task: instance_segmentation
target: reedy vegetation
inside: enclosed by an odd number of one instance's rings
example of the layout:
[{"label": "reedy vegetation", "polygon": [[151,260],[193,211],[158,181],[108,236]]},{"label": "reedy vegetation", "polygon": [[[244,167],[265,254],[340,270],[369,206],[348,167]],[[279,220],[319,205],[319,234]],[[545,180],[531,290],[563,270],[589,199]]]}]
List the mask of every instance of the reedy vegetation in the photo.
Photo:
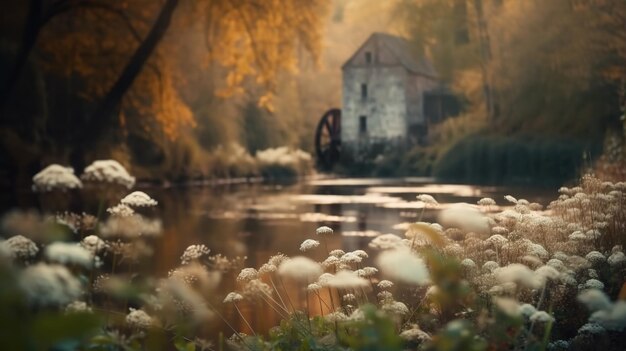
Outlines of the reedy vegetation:
[{"label": "reedy vegetation", "polygon": [[[17,212],[4,216],[3,231],[9,237],[0,244],[1,307],[4,312],[1,341],[15,349],[86,349],[107,350],[172,349],[186,350],[215,349],[257,350],[270,349],[364,350],[379,349],[473,350],[496,349],[619,349],[626,325],[626,303],[622,301],[626,264],[623,248],[626,240],[626,182],[604,182],[588,174],[574,188],[560,188],[561,195],[544,209],[542,205],[506,196],[507,206],[499,207],[493,199],[484,198],[476,204],[442,210],[438,223],[413,223],[404,238],[388,233],[371,240],[369,253],[363,250],[348,252],[328,245],[326,237],[338,234],[328,227],[321,227],[299,247],[303,254],[324,251],[328,256],[320,263],[306,256],[290,257],[277,253],[259,268],[243,267],[246,258],[231,259],[211,253],[206,245],[192,245],[181,255],[181,264],[163,277],[146,276],[140,266],[152,252],[153,239],[160,234],[161,223],[150,212],[158,203],[144,192],[133,192],[96,216],[64,213],[54,216]],[[94,162],[78,180],[71,169],[60,167],[45,170],[34,178],[36,190],[58,192],[97,188],[95,194],[120,193],[132,187],[135,181],[116,161]],[[273,310],[283,321],[265,334],[243,310]],[[211,334],[209,327],[221,320],[233,333],[229,339]],[[424,194],[417,197],[430,210],[439,206],[434,197]],[[223,283],[235,290],[221,297],[217,287]]]}]

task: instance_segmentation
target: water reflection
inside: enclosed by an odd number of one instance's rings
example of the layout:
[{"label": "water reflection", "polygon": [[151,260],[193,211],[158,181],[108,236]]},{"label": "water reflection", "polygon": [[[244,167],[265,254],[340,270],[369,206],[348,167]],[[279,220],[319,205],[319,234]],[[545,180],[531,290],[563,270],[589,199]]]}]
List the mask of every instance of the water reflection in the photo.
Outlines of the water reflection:
[{"label": "water reflection", "polygon": [[[142,188],[160,203],[154,215],[163,218],[164,234],[156,244],[154,256],[147,266],[156,274],[163,275],[180,263],[179,257],[190,244],[206,244],[213,254],[221,253],[226,256],[247,256],[246,266],[257,268],[278,252],[291,256],[300,255],[300,243],[306,239],[316,239],[315,229],[323,224],[334,229],[336,234],[326,241],[330,250],[339,248],[345,250],[365,249],[373,237],[386,233],[402,234],[410,223],[419,220],[434,221],[437,210],[423,207],[422,203],[415,201],[415,195],[422,193],[432,194],[444,208],[452,204],[462,202],[473,204],[482,197],[492,197],[502,206],[509,206],[502,196],[509,194],[545,204],[556,196],[556,191],[543,189],[432,184],[430,179],[412,178],[408,179],[348,179],[316,180],[285,186],[258,184],[225,185],[213,187]],[[263,331],[277,324],[281,315],[264,303],[243,303],[239,306],[256,331]],[[280,291],[288,291],[289,303],[299,308],[310,305],[312,313],[319,313],[321,301],[315,296],[309,296],[289,282],[276,282]],[[226,294],[236,288],[234,276],[223,278],[222,290],[213,300],[219,305]],[[20,208],[38,207],[40,203],[36,195],[23,191],[19,197]],[[240,331],[247,328],[231,306],[223,306],[225,315]],[[306,255],[320,262],[326,258],[325,251],[320,249]],[[82,201],[87,210],[95,213],[98,205]],[[210,327],[228,331],[224,325],[218,323]],[[329,302],[328,291],[322,293],[322,299]],[[5,204],[5,209],[18,205],[10,201]],[[365,264],[371,264],[372,257]]]}]

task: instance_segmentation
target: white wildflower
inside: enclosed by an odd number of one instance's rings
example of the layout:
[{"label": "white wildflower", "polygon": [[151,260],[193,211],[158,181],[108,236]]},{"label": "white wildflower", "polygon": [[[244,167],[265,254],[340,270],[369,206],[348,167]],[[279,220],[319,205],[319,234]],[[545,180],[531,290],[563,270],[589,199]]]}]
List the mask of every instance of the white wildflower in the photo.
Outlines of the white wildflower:
[{"label": "white wildflower", "polygon": [[313,281],[323,272],[320,264],[306,257],[301,256],[297,256],[282,262],[278,268],[278,274],[288,277],[295,280],[309,281]]},{"label": "white wildflower", "polygon": [[607,310],[612,307],[612,303],[608,297],[603,291],[596,289],[588,289],[581,292],[577,297],[578,301],[582,303],[592,312],[600,310]]},{"label": "white wildflower", "polygon": [[388,280],[382,280],[377,284],[378,288],[383,289],[388,289],[393,287],[394,286],[393,282],[392,282]]},{"label": "white wildflower", "polygon": [[606,257],[601,253],[598,251],[591,251],[584,257],[593,265],[595,265],[603,263],[606,261]]},{"label": "white wildflower", "polygon": [[322,289],[322,287],[317,283],[312,283],[307,286],[307,291],[312,292],[316,292]]},{"label": "white wildflower", "polygon": [[333,256],[337,258],[341,258],[345,253],[346,252],[340,249],[334,249],[329,252],[329,256]]},{"label": "white wildflower", "polygon": [[508,315],[512,317],[518,317],[521,313],[520,307],[519,303],[515,300],[510,298],[502,297],[495,297],[494,300],[495,304],[499,309],[499,310]]},{"label": "white wildflower", "polygon": [[81,246],[87,250],[94,256],[98,253],[107,248],[107,245],[102,239],[95,235],[90,235],[83,238],[83,239],[80,243]]},{"label": "white wildflower", "polygon": [[603,290],[604,288],[604,283],[596,279],[588,279],[584,284],[583,288],[586,289],[594,289]]},{"label": "white wildflower", "polygon": [[316,229],[316,234],[319,235],[328,235],[333,234],[333,229],[327,226],[321,226]]},{"label": "white wildflower", "polygon": [[439,222],[448,227],[454,227],[459,228],[467,232],[482,233],[489,233],[490,230],[488,218],[484,216],[484,214],[475,208],[465,205],[456,205],[440,212],[438,219]]},{"label": "white wildflower", "polygon": [[139,329],[146,329],[150,327],[153,323],[153,319],[145,311],[129,308],[130,312],[125,318],[126,323],[132,328]]},{"label": "white wildflower", "polygon": [[352,251],[352,253],[362,258],[367,258],[370,256],[363,250],[359,250],[361,249]]},{"label": "white wildflower", "polygon": [[544,283],[544,285],[547,280],[555,280],[559,278],[560,274],[555,268],[547,265],[546,265],[536,269],[535,272],[536,276]]},{"label": "white wildflower", "polygon": [[36,244],[31,240],[21,235],[16,235],[6,240],[1,242],[0,244],[12,258],[29,259],[37,255],[39,250]]},{"label": "white wildflower", "polygon": [[586,240],[587,238],[583,232],[578,230],[576,231],[575,231],[571,234],[570,234],[568,238],[571,240],[579,241]]},{"label": "white wildflower", "polygon": [[597,335],[606,333],[606,329],[602,326],[596,323],[587,323],[578,329],[578,334],[588,334]]},{"label": "white wildflower", "polygon": [[243,268],[239,274],[236,278],[237,282],[247,282],[256,279],[258,279],[258,272],[256,269],[252,268]]},{"label": "white wildflower", "polygon": [[486,197],[481,199],[477,202],[478,205],[483,206],[495,206],[496,204],[495,200],[494,200],[491,198]]},{"label": "white wildflower", "polygon": [[145,193],[140,191],[134,191],[123,198],[120,202],[122,204],[133,207],[152,207],[158,205],[157,201],[153,199]]},{"label": "white wildflower", "polygon": [[377,261],[378,264],[383,273],[395,280],[402,281],[406,283],[422,285],[428,283],[430,279],[428,271],[422,259],[414,254],[408,249],[395,249],[383,252],[378,256]]},{"label": "white wildflower", "polygon": [[474,270],[476,267],[476,263],[472,260],[468,258],[461,260],[461,266],[466,269],[469,270]]},{"label": "white wildflower", "polygon": [[378,269],[374,267],[365,267],[361,269],[360,268],[357,272],[357,275],[360,277],[367,278],[371,277],[378,273]]},{"label": "white wildflower", "polygon": [[396,235],[392,234],[383,234],[373,239],[369,244],[369,247],[377,249],[384,250],[394,249],[403,246],[401,238]]},{"label": "white wildflower", "polygon": [[332,312],[325,315],[324,318],[325,319],[329,322],[333,323],[336,322],[342,322],[348,320],[348,315],[347,317],[344,313],[340,312],[336,311],[338,312]]},{"label": "white wildflower", "polygon": [[623,252],[619,251],[615,251],[607,260],[608,264],[613,267],[623,265],[626,261],[626,257]]},{"label": "white wildflower", "polygon": [[82,291],[80,282],[72,275],[66,267],[59,265],[50,265],[39,263],[24,269],[19,277],[19,285],[29,302],[35,305],[42,306],[59,306],[66,305],[80,296]]},{"label": "white wildflower", "polygon": [[341,263],[340,259],[335,256],[330,256],[324,260],[321,264],[323,268],[327,269],[328,268],[335,267]]},{"label": "white wildflower", "polygon": [[357,302],[356,301],[356,296],[354,294],[350,293],[346,294],[345,293],[342,297],[342,300],[347,303]]},{"label": "white wildflower", "polygon": [[189,263],[200,258],[204,255],[208,255],[210,251],[205,245],[201,244],[191,245],[185,249],[184,253],[180,256],[181,263],[184,265]]},{"label": "white wildflower", "polygon": [[497,262],[493,261],[488,261],[483,264],[482,269],[485,273],[492,273],[495,269],[499,268],[499,264]]},{"label": "white wildflower", "polygon": [[135,214],[135,212],[132,208],[125,204],[121,203],[117,205],[109,208],[106,211],[113,216],[126,217],[127,217],[131,216]]},{"label": "white wildflower", "polygon": [[64,167],[57,164],[53,164],[48,166],[33,177],[33,190],[44,192],[56,190],[60,190],[64,191],[68,189],[77,189],[82,188],[82,182],[74,175],[74,169],[70,167]]},{"label": "white wildflower", "polygon": [[380,307],[386,312],[395,315],[402,315],[400,316],[406,315],[410,312],[409,311],[408,307],[403,303],[398,301],[387,301]]},{"label": "white wildflower", "polygon": [[524,316],[528,318],[532,316],[535,312],[537,312],[536,308],[534,306],[527,303],[525,303],[520,306],[519,307],[519,312]]},{"label": "white wildflower", "polygon": [[224,297],[223,303],[235,303],[235,302],[243,300],[243,296],[240,294],[236,292],[229,292],[225,298]]},{"label": "white wildflower", "polygon": [[516,204],[518,203],[518,200],[514,197],[510,195],[505,195],[504,197],[507,201],[511,203]]},{"label": "white wildflower", "polygon": [[366,279],[359,277],[353,271],[342,270],[336,274],[326,280],[326,285],[332,287],[343,289],[354,289],[368,287],[369,283]]},{"label": "white wildflower", "polygon": [[65,312],[69,314],[70,313],[90,313],[92,312],[92,308],[88,306],[86,302],[82,301],[74,301],[70,303],[65,307]]},{"label": "white wildflower", "polygon": [[430,335],[425,332],[418,327],[418,325],[414,324],[413,324],[411,328],[403,331],[398,335],[403,339],[407,341],[410,341],[422,343],[431,340],[431,339]]},{"label": "white wildflower", "polygon": [[438,205],[438,203],[431,195],[425,194],[421,194],[416,196],[417,200],[418,200],[426,204],[427,205],[434,205],[432,206]]},{"label": "white wildflower", "polygon": [[362,261],[362,257],[352,252],[347,252],[349,253],[345,253],[340,259],[341,263],[347,264],[354,263],[359,263]]},{"label": "white wildflower", "polygon": [[69,264],[81,266],[88,268],[92,267],[94,255],[91,252],[78,244],[74,243],[54,242],[47,246],[44,251],[44,255],[49,261],[64,264]]},{"label": "white wildflower", "polygon": [[305,239],[300,246],[300,251],[301,251],[305,252],[313,249],[318,247],[320,245],[319,241],[318,241],[311,239]]},{"label": "white wildflower", "polygon": [[132,188],[135,183],[135,178],[131,176],[123,166],[118,162],[114,160],[97,160],[87,167],[85,169],[80,178],[84,181],[89,181],[110,183],[122,185],[129,189]]},{"label": "white wildflower", "polygon": [[595,312],[590,316],[589,321],[593,323],[596,323],[608,330],[615,331],[623,331],[626,327],[626,302],[622,301],[616,301],[610,309],[600,310]]},{"label": "white wildflower", "polygon": [[530,316],[530,321],[535,322],[539,322],[544,323],[553,322],[555,318],[551,316],[551,315],[544,311],[537,311]]},{"label": "white wildflower", "polygon": [[497,247],[500,247],[507,243],[508,243],[508,239],[499,234],[495,234],[485,240],[486,242],[493,245]]},{"label": "white wildflower", "polygon": [[541,280],[537,278],[534,272],[526,266],[518,263],[514,263],[507,266],[495,269],[494,273],[497,279],[502,282],[509,282],[518,283],[526,286],[532,288],[537,288],[541,286]]}]

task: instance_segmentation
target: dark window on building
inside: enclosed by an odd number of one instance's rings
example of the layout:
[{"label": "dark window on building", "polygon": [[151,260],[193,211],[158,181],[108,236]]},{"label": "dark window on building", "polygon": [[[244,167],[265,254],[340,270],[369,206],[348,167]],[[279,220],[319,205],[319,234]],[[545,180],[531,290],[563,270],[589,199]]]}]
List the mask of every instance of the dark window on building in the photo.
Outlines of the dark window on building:
[{"label": "dark window on building", "polygon": [[368,91],[367,84],[361,84],[361,97],[362,99],[366,99],[368,95]]},{"label": "dark window on building", "polygon": [[362,134],[367,132],[367,116],[362,115],[362,116],[359,117],[359,132],[362,133]]},{"label": "dark window on building", "polygon": [[372,56],[371,52],[367,51],[369,52],[365,52],[365,60],[367,64],[370,64],[372,61]]}]

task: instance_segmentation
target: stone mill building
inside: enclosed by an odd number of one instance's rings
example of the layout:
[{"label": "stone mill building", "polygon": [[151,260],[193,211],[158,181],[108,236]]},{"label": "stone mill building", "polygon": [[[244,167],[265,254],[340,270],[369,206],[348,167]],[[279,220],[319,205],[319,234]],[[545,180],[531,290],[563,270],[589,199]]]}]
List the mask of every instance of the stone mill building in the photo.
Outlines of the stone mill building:
[{"label": "stone mill building", "polygon": [[394,145],[413,145],[427,142],[428,126],[458,112],[458,105],[452,95],[444,89],[431,62],[423,56],[415,55],[406,39],[383,33],[373,33],[342,67],[343,77],[343,93],[341,131],[342,147],[352,150],[356,150],[377,144]]}]

